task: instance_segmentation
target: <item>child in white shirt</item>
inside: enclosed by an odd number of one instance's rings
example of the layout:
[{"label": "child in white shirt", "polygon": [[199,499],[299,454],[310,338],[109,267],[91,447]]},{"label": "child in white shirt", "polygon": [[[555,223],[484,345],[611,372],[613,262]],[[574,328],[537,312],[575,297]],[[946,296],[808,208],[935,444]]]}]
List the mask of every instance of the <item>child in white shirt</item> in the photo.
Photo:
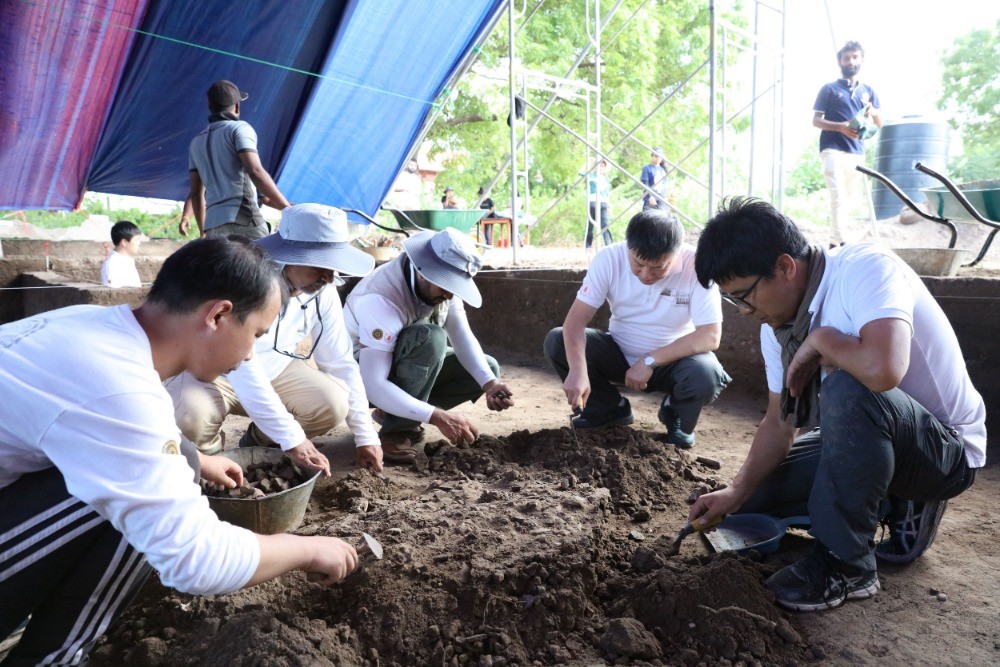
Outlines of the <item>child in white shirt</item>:
[{"label": "child in white shirt", "polygon": [[119,221],[112,226],[111,237],[114,248],[102,265],[101,274],[101,281],[103,285],[113,287],[141,287],[141,281],[136,267],[135,260],[143,237],[140,229],[133,223],[129,221]]}]

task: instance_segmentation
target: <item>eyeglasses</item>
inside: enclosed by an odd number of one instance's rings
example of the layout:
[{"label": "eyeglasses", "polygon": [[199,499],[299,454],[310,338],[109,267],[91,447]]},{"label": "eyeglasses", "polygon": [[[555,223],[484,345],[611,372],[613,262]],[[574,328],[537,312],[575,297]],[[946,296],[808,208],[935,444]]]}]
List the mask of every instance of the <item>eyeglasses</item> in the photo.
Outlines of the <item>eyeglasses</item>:
[{"label": "eyeglasses", "polygon": [[[273,348],[275,352],[296,359],[303,360],[307,360],[311,358],[324,332],[324,326],[319,307],[318,298],[319,294],[300,306],[303,311],[307,309],[310,303],[315,303],[316,307],[316,317],[319,324],[319,332],[312,341],[311,347],[308,354],[301,354],[297,352],[278,349],[279,332],[280,323],[285,313],[285,309],[283,308],[275,324],[274,340],[274,344]],[[302,334],[307,333],[307,329],[304,327],[298,331]],[[304,316],[304,324],[307,323]]]},{"label": "eyeglasses", "polygon": [[754,307],[746,300],[765,276],[761,275],[755,280],[749,288],[738,294],[731,294],[720,290],[720,297],[738,308],[745,308],[753,311]]}]

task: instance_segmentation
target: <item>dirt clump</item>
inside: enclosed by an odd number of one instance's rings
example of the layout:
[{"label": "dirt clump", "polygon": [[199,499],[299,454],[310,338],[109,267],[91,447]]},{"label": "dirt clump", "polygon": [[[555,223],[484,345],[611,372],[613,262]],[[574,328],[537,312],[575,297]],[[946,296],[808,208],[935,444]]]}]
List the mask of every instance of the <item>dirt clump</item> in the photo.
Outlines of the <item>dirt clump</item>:
[{"label": "dirt clump", "polygon": [[227,596],[194,597],[168,591],[153,580],[91,655],[94,665],[472,665],[498,667],[539,664],[598,664],[783,665],[809,661],[808,643],[780,612],[761,584],[770,569],[749,559],[728,554],[706,556],[687,543],[677,557],[663,557],[664,548],[684,522],[691,493],[719,487],[714,470],[650,434],[628,428],[574,434],[563,427],[535,432],[519,431],[502,438],[483,436],[470,447],[431,442],[413,470],[381,477],[363,470],[317,484],[301,533],[336,535],[359,546],[362,531],[375,535],[385,548],[384,560],[370,562],[340,585],[324,588],[297,572]]}]

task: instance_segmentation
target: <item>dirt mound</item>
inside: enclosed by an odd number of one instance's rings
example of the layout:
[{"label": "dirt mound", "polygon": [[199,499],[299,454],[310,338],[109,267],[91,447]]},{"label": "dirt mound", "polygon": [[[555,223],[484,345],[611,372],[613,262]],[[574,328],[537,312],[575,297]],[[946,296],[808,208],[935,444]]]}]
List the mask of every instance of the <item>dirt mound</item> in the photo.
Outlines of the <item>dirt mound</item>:
[{"label": "dirt mound", "polygon": [[168,591],[152,582],[91,656],[94,665],[299,665],[303,664],[446,665],[615,664],[787,664],[807,661],[807,643],[779,612],[763,588],[764,566],[732,555],[690,557],[697,545],[686,544],[679,557],[664,558],[663,548],[683,522],[691,492],[716,486],[711,469],[645,433],[626,428],[575,435],[566,428],[532,433],[521,431],[504,438],[483,437],[471,447],[431,442],[410,487],[361,471],[317,487],[301,533],[337,535],[359,545],[362,530],[377,536],[385,547],[385,560],[370,563],[339,586],[320,587],[298,572],[229,596],[196,598]]}]

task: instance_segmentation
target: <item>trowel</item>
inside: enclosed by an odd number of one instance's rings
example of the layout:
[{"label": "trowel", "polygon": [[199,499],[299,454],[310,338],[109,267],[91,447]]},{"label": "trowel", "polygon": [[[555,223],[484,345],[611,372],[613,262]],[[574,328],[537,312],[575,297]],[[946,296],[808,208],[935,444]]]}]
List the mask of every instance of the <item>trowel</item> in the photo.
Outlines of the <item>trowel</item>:
[{"label": "trowel", "polygon": [[366,560],[370,560],[369,555],[378,560],[383,560],[383,548],[380,542],[368,533],[363,532],[362,536],[364,540],[364,544],[357,547],[356,551],[359,558],[359,565]]},{"label": "trowel", "polygon": [[574,422],[574,419],[582,414],[583,410],[583,405],[579,405],[574,407],[572,412],[569,416],[570,428],[577,450],[580,448],[580,443],[578,439]]},{"label": "trowel", "polygon": [[673,556],[679,553],[681,543],[685,537],[696,532],[701,532],[712,528],[718,524],[723,520],[724,515],[719,515],[704,525],[700,525],[700,519],[697,524],[693,522],[687,524],[681,528],[672,542],[667,548],[664,553],[665,556]]}]

